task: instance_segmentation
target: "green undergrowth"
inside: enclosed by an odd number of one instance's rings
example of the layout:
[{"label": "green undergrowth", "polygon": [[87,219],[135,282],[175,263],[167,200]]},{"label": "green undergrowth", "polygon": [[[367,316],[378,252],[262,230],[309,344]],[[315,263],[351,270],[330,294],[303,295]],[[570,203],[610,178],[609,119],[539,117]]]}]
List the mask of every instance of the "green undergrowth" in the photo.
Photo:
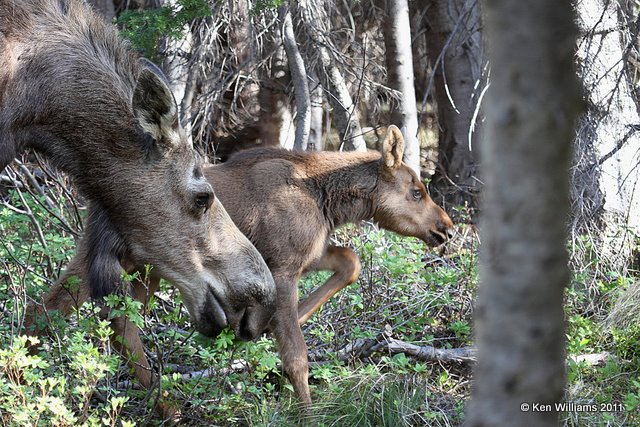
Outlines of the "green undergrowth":
[{"label": "green undergrowth", "polygon": [[[640,283],[633,271],[623,276],[613,271],[602,270],[602,264],[590,274],[575,274],[571,285],[567,291],[567,301],[565,310],[567,318],[567,351],[569,355],[567,374],[568,381],[565,402],[581,406],[581,410],[568,411],[563,414],[563,423],[568,426],[640,426],[640,320],[635,313],[613,322],[610,316],[620,309],[620,304],[627,295],[635,292]],[[586,355],[597,356],[597,362],[574,359]],[[634,302],[638,304],[640,300],[636,298]]]},{"label": "green undergrowth", "polygon": [[[363,356],[346,351],[356,345],[382,343],[386,337],[416,345],[448,349],[473,345],[472,309],[477,283],[477,254],[479,243],[473,226],[457,225],[455,238],[443,248],[431,249],[416,239],[399,237],[367,223],[340,228],[332,237],[332,243],[352,248],[361,260],[362,270],[358,281],[333,297],[302,327],[311,358],[310,381],[313,406],[305,411],[296,403],[290,383],[282,376],[280,359],[271,336],[266,335],[253,342],[239,342],[228,329],[212,340],[193,332],[178,292],[164,281],[145,312],[140,315],[138,303],[125,296],[110,296],[104,303],[116,314],[123,314],[142,328],[147,354],[155,370],[162,373],[160,384],[150,391],[141,388],[112,346],[108,321],[99,315],[100,307],[88,302],[67,319],[51,312],[42,320],[51,333],[38,337],[25,338],[23,324],[26,303],[38,300],[74,253],[74,235],[63,224],[73,223],[67,199],[46,208],[38,196],[10,191],[0,194],[7,203],[0,206],[0,424],[4,426],[100,426],[161,425],[161,421],[152,409],[159,399],[180,410],[182,425],[299,426],[459,426],[464,422],[464,406],[471,392],[471,367],[462,363],[419,360],[408,354],[391,352],[383,345]],[[566,403],[597,405],[593,411],[567,411],[561,415],[565,426],[640,426],[640,328],[635,311],[616,309],[620,314],[615,321],[609,320],[614,307],[633,307],[638,283],[632,272],[623,275],[598,263],[597,257],[575,272],[566,296],[568,356],[607,353],[606,361],[598,364],[568,361]],[[330,276],[326,271],[305,276],[300,285],[300,296],[306,295]]]}]

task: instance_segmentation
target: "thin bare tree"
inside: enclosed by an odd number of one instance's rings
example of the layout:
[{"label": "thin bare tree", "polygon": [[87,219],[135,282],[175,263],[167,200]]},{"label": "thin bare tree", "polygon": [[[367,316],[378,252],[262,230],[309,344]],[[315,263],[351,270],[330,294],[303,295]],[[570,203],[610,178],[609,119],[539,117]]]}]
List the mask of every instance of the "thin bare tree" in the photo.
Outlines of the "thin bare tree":
[{"label": "thin bare tree", "polygon": [[391,122],[402,128],[405,139],[404,161],[420,176],[420,146],[418,138],[418,125],[412,54],[411,31],[409,16],[409,9],[407,0],[382,0],[387,14],[383,25],[386,51],[387,77],[387,83],[389,87],[399,92],[399,99],[397,105],[392,105]]}]

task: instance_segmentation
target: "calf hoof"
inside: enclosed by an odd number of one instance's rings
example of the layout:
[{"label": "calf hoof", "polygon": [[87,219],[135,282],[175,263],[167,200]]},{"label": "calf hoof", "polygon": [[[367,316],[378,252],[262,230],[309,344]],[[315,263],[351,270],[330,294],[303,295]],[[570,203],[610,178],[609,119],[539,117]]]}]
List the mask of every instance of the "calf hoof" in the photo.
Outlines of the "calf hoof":
[{"label": "calf hoof", "polygon": [[163,425],[176,425],[181,419],[181,410],[169,404],[163,403],[158,403],[155,407],[156,413],[161,417],[164,422]]}]

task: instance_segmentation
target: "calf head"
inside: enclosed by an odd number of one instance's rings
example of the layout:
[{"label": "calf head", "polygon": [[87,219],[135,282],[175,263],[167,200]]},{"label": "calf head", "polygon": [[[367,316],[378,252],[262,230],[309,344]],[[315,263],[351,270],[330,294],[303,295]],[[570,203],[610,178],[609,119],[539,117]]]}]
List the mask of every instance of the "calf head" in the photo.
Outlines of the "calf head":
[{"label": "calf head", "polygon": [[425,186],[413,170],[402,161],[404,150],[404,140],[402,134],[398,128],[392,124],[389,128],[383,144],[383,150],[380,165],[381,170],[376,195],[374,219],[384,228],[402,235],[420,238],[429,245],[434,246],[441,244],[447,240],[453,225],[452,221],[444,211],[432,201]]}]

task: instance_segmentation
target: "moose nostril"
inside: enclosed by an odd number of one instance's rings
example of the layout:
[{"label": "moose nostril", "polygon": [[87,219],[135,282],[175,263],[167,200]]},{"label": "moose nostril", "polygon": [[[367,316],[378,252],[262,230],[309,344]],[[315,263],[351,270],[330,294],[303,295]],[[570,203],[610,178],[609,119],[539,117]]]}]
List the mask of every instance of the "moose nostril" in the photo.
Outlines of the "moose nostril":
[{"label": "moose nostril", "polygon": [[251,326],[250,313],[250,307],[247,307],[244,312],[241,318],[239,327],[236,333],[239,338],[244,341],[249,341],[255,338],[256,333],[252,330]]},{"label": "moose nostril", "polygon": [[452,224],[446,224],[445,222],[438,220],[436,223],[436,227],[438,231],[444,235],[445,237],[449,239],[453,237],[453,231]]},{"label": "moose nostril", "polygon": [[209,191],[204,191],[196,194],[195,199],[195,204],[197,208],[201,209],[205,209],[205,210],[210,208],[213,202],[213,193]]}]

